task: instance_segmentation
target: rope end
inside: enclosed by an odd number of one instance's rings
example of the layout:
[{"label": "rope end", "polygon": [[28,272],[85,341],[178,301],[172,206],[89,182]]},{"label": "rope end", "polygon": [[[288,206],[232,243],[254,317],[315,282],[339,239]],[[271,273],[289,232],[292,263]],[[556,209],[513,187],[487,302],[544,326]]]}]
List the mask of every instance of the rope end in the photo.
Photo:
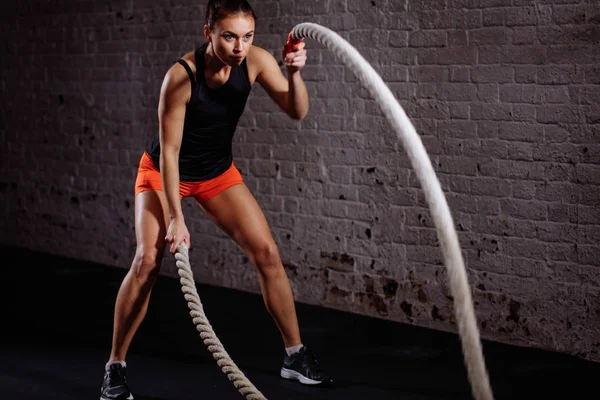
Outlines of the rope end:
[{"label": "rope end", "polygon": [[289,33],[287,41],[284,47],[284,51],[286,55],[298,49],[298,45],[304,40],[302,39],[296,39],[293,35],[293,31]]}]

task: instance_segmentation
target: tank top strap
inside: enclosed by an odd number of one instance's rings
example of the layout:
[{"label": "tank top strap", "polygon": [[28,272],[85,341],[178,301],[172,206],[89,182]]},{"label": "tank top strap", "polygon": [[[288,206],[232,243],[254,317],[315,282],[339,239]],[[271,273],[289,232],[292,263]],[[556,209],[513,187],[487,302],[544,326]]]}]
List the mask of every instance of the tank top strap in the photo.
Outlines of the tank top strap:
[{"label": "tank top strap", "polygon": [[191,83],[191,88],[192,88],[191,92],[191,96],[193,96],[196,90],[196,79],[190,67],[186,61],[180,58],[177,62],[183,66],[187,72],[188,75]]},{"label": "tank top strap", "polygon": [[181,59],[180,58],[177,62],[183,66],[187,72],[190,79],[192,83],[196,83],[196,80],[194,75],[190,67],[185,60]]}]

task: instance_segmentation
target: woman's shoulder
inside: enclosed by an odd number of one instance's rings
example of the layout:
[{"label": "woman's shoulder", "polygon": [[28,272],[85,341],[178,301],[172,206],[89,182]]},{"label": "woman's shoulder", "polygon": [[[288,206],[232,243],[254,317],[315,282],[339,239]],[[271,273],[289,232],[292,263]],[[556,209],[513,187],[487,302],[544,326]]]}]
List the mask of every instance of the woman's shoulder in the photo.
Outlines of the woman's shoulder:
[{"label": "woman's shoulder", "polygon": [[196,59],[195,57],[196,51],[191,51],[181,56],[181,59],[187,63],[191,69],[194,74],[196,73]]},{"label": "woman's shoulder", "polygon": [[252,45],[248,52],[247,59],[247,63],[258,66],[264,65],[265,62],[268,62],[274,59],[274,56],[270,52],[259,46]]},{"label": "woman's shoulder", "polygon": [[[182,64],[178,60],[172,64],[164,76],[161,90],[171,94],[182,93],[187,90],[186,85],[182,85],[182,83],[190,80],[188,72]],[[180,56],[180,60],[182,60],[187,64],[194,75],[196,74],[195,52],[193,51]]]},{"label": "woman's shoulder", "polygon": [[254,83],[256,79],[265,71],[273,72],[280,67],[275,56],[265,49],[258,46],[253,45],[249,51],[247,57],[248,71],[251,83]]}]

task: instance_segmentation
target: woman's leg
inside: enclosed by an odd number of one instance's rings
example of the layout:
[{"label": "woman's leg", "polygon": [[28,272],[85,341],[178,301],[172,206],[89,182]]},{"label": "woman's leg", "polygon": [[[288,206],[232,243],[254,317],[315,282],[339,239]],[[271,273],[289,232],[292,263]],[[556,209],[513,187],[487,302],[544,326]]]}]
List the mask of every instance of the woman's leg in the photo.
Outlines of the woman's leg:
[{"label": "woman's leg", "polygon": [[124,361],[131,342],[136,331],[145,317],[152,288],[157,277],[164,252],[167,221],[167,204],[164,192],[151,190],[138,193],[135,198],[135,228],[137,245],[135,255],[130,268],[120,287],[115,304],[112,346],[109,361],[119,360]]},{"label": "woman's leg", "polygon": [[210,218],[228,234],[242,249],[249,258],[258,271],[262,294],[267,309],[273,317],[281,333],[285,346],[289,347],[301,344],[299,329],[292,290],[286,273],[283,267],[277,248],[262,210],[245,184],[237,184],[229,188],[207,201],[200,201],[201,206]]}]

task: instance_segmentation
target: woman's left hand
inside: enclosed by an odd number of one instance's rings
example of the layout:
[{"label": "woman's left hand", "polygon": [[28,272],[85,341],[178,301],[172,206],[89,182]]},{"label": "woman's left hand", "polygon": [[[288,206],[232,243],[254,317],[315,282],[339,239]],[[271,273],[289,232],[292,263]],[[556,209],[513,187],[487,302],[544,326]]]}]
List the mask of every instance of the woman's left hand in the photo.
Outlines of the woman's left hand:
[{"label": "woman's left hand", "polygon": [[298,71],[305,66],[306,60],[307,59],[305,47],[305,42],[301,41],[297,46],[296,50],[290,52],[285,55],[285,46],[283,52],[283,61],[289,72],[294,72]]}]

